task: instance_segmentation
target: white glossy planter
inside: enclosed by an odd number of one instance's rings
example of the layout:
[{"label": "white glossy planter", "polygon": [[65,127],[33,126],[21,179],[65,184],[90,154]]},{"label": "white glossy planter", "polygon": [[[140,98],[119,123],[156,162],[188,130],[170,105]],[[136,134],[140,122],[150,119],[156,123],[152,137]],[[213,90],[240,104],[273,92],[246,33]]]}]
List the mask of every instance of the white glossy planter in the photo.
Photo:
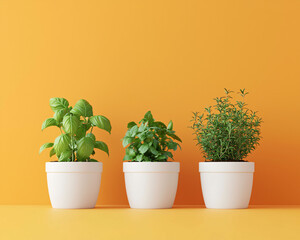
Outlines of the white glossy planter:
[{"label": "white glossy planter", "polygon": [[202,190],[203,195],[206,207],[208,208],[221,209],[234,209],[247,208],[250,200],[252,189],[253,182],[254,162],[200,162],[199,167]]},{"label": "white glossy planter", "polygon": [[98,162],[47,162],[46,167],[48,187],[49,194],[51,203],[53,208],[71,209],[86,208],[93,208],[95,207],[99,192],[101,180],[102,167],[102,163]]},{"label": "white glossy planter", "polygon": [[177,190],[179,170],[180,170],[180,163],[176,162],[123,162],[123,169],[125,177],[125,182],[127,195],[129,203],[131,208],[147,209],[151,209],[172,208],[175,198]]}]

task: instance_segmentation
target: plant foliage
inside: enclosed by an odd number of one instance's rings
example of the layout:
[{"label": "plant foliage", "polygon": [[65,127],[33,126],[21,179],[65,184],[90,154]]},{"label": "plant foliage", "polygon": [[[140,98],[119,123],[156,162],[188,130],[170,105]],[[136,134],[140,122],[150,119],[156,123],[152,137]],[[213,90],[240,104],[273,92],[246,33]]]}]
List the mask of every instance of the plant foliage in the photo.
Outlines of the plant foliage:
[{"label": "plant foliage", "polygon": [[60,162],[69,162],[73,161],[84,162],[92,162],[97,160],[91,158],[90,156],[95,154],[94,148],[99,149],[109,154],[108,146],[102,141],[96,141],[95,135],[92,132],[94,127],[97,127],[111,133],[111,125],[109,120],[105,117],[100,115],[94,116],[92,107],[86,100],[82,99],[77,102],[73,108],[69,106],[69,102],[63,98],[50,98],[50,106],[54,113],[53,118],[46,119],[42,125],[42,130],[51,126],[55,126],[60,129],[61,133],[54,141],[54,143],[46,143],[40,147],[40,153],[47,148],[51,148],[50,153],[50,158],[55,154]]},{"label": "plant foliage", "polygon": [[167,127],[164,123],[155,120],[149,110],[145,115],[143,119],[139,123],[139,125],[134,122],[128,123],[127,127],[128,129],[124,138],[122,139],[124,149],[127,145],[125,156],[123,160],[125,161],[127,160],[137,162],[166,162],[169,158],[173,158],[173,154],[169,151],[173,150],[175,151],[180,146],[176,141],[182,142],[180,138],[176,135],[173,129],[173,123],[174,122],[170,121]]},{"label": "plant foliage", "polygon": [[206,161],[243,161],[251,151],[253,151],[259,143],[261,133],[260,126],[261,128],[262,119],[257,116],[257,112],[252,111],[246,107],[247,105],[244,100],[248,92],[245,92],[245,89],[240,90],[240,95],[242,99],[238,100],[233,103],[231,95],[232,91],[225,89],[226,96],[215,98],[216,104],[212,107],[205,108],[205,112],[201,114],[197,112],[193,113],[192,124],[191,128],[193,129],[196,136],[197,144],[202,150]]}]

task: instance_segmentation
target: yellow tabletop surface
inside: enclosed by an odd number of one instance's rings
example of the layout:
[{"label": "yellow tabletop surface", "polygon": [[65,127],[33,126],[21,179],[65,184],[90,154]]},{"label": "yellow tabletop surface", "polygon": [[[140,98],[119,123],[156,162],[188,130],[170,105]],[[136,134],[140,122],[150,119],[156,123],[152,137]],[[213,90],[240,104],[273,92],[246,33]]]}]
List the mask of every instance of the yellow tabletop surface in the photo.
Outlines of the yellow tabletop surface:
[{"label": "yellow tabletop surface", "polygon": [[128,239],[132,240],[139,239],[143,240],[148,239],[216,239],[221,240],[232,239],[265,239],[282,239],[286,240],[295,239],[300,239],[300,206],[253,206],[248,209],[232,210],[218,210],[206,209],[203,207],[195,207],[152,210],[141,210],[126,208],[118,208],[98,207],[94,209],[63,210],[57,209],[52,209],[51,206],[22,206],[2,205],[0,208],[0,240],[18,239],[33,240],[38,239],[42,240],[53,239],[81,239],[85,240],[100,239]]}]

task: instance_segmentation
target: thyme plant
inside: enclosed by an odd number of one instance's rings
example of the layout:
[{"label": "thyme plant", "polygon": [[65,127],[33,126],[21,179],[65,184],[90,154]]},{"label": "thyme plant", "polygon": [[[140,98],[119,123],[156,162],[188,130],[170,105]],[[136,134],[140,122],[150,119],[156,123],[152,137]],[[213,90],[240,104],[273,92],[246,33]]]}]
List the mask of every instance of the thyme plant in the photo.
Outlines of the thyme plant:
[{"label": "thyme plant", "polygon": [[50,98],[50,107],[54,112],[54,116],[45,120],[42,125],[42,130],[48,127],[53,126],[60,128],[61,135],[56,138],[54,142],[45,143],[40,149],[40,153],[47,148],[51,148],[50,153],[50,158],[55,154],[60,162],[97,162],[97,160],[91,158],[90,156],[95,154],[94,148],[99,149],[109,154],[109,152],[107,144],[101,141],[96,141],[95,135],[92,132],[94,127],[97,127],[111,133],[111,125],[109,120],[105,117],[100,115],[94,116],[92,107],[86,100],[82,99],[77,102],[73,108],[69,106],[69,102],[63,98]]},{"label": "thyme plant", "polygon": [[167,126],[163,123],[155,120],[149,110],[145,115],[143,119],[139,122],[140,126],[134,122],[128,123],[127,127],[128,129],[124,138],[122,139],[124,149],[127,145],[124,161],[129,160],[135,162],[166,162],[169,157],[173,159],[173,155],[170,150],[176,151],[180,146],[176,141],[182,142],[180,138],[176,135],[173,129],[173,123],[174,122],[170,121]]},{"label": "thyme plant", "polygon": [[197,145],[199,145],[204,155],[206,161],[244,161],[248,154],[252,151],[259,145],[259,141],[261,138],[261,127],[262,119],[256,114],[258,113],[247,108],[247,104],[245,102],[245,96],[249,93],[244,91],[246,90],[242,88],[239,93],[241,99],[234,102],[232,100],[231,91],[225,89],[226,96],[215,98],[216,104],[212,107],[205,108],[204,113],[199,113],[197,112],[193,113],[192,124],[191,128],[193,129],[196,136]]}]

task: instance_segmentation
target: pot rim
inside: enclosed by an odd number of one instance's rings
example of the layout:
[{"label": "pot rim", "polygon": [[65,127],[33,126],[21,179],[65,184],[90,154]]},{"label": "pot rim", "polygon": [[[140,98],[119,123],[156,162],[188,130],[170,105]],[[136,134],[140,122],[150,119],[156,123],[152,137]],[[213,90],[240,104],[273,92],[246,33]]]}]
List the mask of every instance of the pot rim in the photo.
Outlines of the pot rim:
[{"label": "pot rim", "polygon": [[253,162],[199,162],[199,172],[202,173],[253,173],[255,170],[255,163]]},{"label": "pot rim", "polygon": [[47,167],[45,169],[47,173],[101,173],[103,169],[103,163],[101,162],[46,162],[45,166]]},{"label": "pot rim", "polygon": [[123,172],[126,173],[179,173],[180,169],[180,163],[178,162],[123,162]]}]

